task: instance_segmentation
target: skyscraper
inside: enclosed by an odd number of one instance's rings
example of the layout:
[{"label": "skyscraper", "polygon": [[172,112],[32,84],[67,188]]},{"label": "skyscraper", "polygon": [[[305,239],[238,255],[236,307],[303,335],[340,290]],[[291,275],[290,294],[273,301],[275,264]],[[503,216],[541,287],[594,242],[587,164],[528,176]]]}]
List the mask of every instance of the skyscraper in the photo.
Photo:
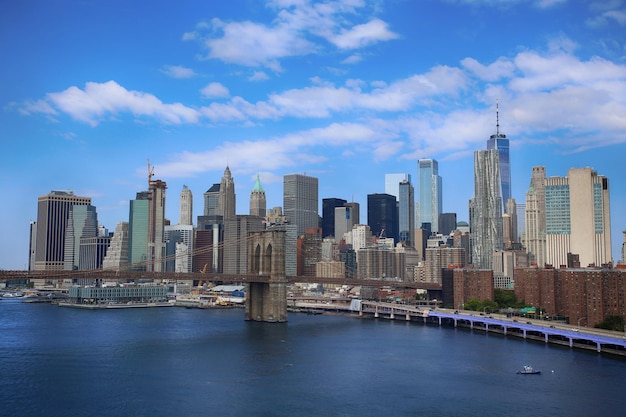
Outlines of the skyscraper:
[{"label": "skyscraper", "polygon": [[414,222],[415,218],[414,199],[414,190],[413,186],[409,180],[403,180],[399,185],[398,215],[399,229],[399,241],[407,243],[407,245],[413,247],[415,243],[414,235],[415,231],[415,227]]},{"label": "skyscraper", "polygon": [[469,208],[470,222],[470,242],[472,258],[471,262],[479,268],[484,269],[492,269],[493,259],[493,253],[503,249],[502,199],[500,193],[500,183],[498,150],[474,151],[474,179],[475,187],[474,198],[470,200]]},{"label": "skyscraper", "polygon": [[398,242],[398,215],[397,202],[395,196],[388,194],[368,194],[367,199],[368,205],[367,209],[368,213],[368,224],[374,236],[393,238],[394,242]]},{"label": "skyscraper", "polygon": [[556,267],[563,265],[570,267],[586,267],[590,265],[600,266],[612,262],[610,218],[609,185],[608,179],[590,168],[570,168],[567,177],[547,177],[545,189],[546,231],[546,262]]},{"label": "skyscraper", "polygon": [[178,272],[185,273],[192,272],[193,268],[193,258],[192,254],[194,246],[194,229],[192,225],[184,225],[169,225],[164,227],[166,246],[166,252],[167,256],[166,269],[169,272]]},{"label": "skyscraper", "polygon": [[236,215],[236,216],[226,219],[224,225],[223,273],[228,274],[244,274],[248,273],[248,232],[263,231],[263,226],[262,219],[256,216],[242,215]]},{"label": "skyscraper", "polygon": [[184,184],[180,196],[180,218],[179,225],[193,225],[193,196],[191,190]]},{"label": "skyscraper", "polygon": [[149,197],[148,214],[148,271],[160,272],[165,270],[164,260],[166,251],[164,230],[165,222],[165,202],[167,185],[164,181],[150,179],[148,197]]},{"label": "skyscraper", "polygon": [[222,215],[224,220],[235,217],[236,212],[236,200],[234,179],[228,166],[227,165],[220,183],[218,206],[218,215]]},{"label": "skyscraper", "polygon": [[218,207],[219,203],[219,199],[220,183],[213,184],[203,195],[204,197],[204,216],[217,216],[222,214],[218,214],[219,210]]},{"label": "skyscraper", "polygon": [[344,234],[351,232],[354,226],[359,223],[359,204],[352,202],[344,204],[342,207],[336,207],[334,210],[334,221],[335,219],[334,229],[335,241],[338,242],[344,238]]},{"label": "skyscraper", "polygon": [[133,270],[145,271],[148,257],[148,235],[149,213],[149,192],[144,191],[136,193],[136,199],[130,201],[129,210],[128,235],[128,257],[129,267]]},{"label": "skyscraper", "polygon": [[511,182],[510,167],[509,144],[509,139],[506,138],[506,135],[500,133],[499,128],[499,109],[497,104],[496,111],[496,134],[490,136],[487,142],[487,149],[489,150],[493,149],[497,150],[499,155],[500,174],[499,183],[500,181],[503,209],[506,213],[506,204],[511,196]]},{"label": "skyscraper", "polygon": [[303,235],[308,228],[317,227],[319,222],[318,209],[318,178],[300,174],[290,174],[284,176],[283,203],[284,213],[292,225],[294,223],[297,227],[298,236]]},{"label": "skyscraper", "polygon": [[256,183],[251,193],[250,198],[250,209],[249,214],[253,216],[257,216],[265,219],[266,213],[266,195],[264,190],[261,184],[259,175],[257,175]]},{"label": "skyscraper", "polygon": [[339,207],[343,207],[347,202],[346,200],[338,198],[326,198],[322,200],[322,237],[333,237],[337,240],[341,239],[342,236],[336,235],[335,230],[335,209]]},{"label": "skyscraper", "polygon": [[72,191],[57,191],[55,190],[46,195],[38,196],[38,210],[36,228],[35,257],[34,270],[63,270],[65,263],[65,253],[66,233],[70,214],[74,206],[84,206],[91,205],[91,198],[75,196]]},{"label": "skyscraper", "polygon": [[129,259],[128,255],[129,253],[129,222],[119,222],[116,227],[105,257],[102,265],[103,269],[109,269],[118,271],[127,269]]},{"label": "skyscraper", "polygon": [[540,267],[544,267],[546,260],[546,236],[545,193],[546,174],[545,167],[541,166],[532,167],[532,174],[530,184],[526,194],[525,213],[525,243],[530,262],[535,264]]},{"label": "skyscraper", "polygon": [[80,249],[81,239],[86,238],[95,238],[98,234],[98,223],[96,209],[93,205],[73,205],[68,218],[65,236],[64,261],[64,270],[75,270],[80,269]]},{"label": "skyscraper", "polygon": [[431,232],[438,232],[439,215],[442,211],[442,180],[438,173],[438,162],[433,159],[420,159],[418,162],[418,201],[417,220],[416,227],[420,228],[423,223],[429,223],[431,226]]},{"label": "skyscraper", "polygon": [[411,182],[411,175],[407,173],[395,173],[391,174],[385,174],[385,193],[395,196],[399,202],[400,196],[400,189],[399,184],[404,181]]}]

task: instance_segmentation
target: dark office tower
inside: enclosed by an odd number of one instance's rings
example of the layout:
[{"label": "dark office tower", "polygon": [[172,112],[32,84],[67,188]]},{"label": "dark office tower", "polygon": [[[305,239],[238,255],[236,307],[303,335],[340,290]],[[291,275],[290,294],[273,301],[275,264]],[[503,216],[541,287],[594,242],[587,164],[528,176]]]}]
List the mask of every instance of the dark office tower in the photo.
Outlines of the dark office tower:
[{"label": "dark office tower", "polygon": [[223,216],[224,220],[229,219],[234,217],[236,213],[236,200],[234,179],[228,166],[227,166],[224,172],[224,174],[221,180],[219,192],[218,208],[219,212],[217,214]]},{"label": "dark office tower", "polygon": [[443,235],[449,235],[452,231],[456,230],[457,217],[455,213],[441,213],[439,220],[439,232]]},{"label": "dark office tower", "polygon": [[398,211],[395,196],[388,194],[368,194],[368,224],[373,235],[378,237],[381,236],[389,238],[393,238],[395,242],[398,242]]},{"label": "dark office tower", "polygon": [[303,235],[307,229],[319,226],[318,209],[318,178],[308,176],[299,174],[290,174],[284,176],[283,203],[284,214],[290,223],[296,225],[298,236]]},{"label": "dark office tower", "polygon": [[417,225],[421,225],[425,223],[430,223],[432,232],[437,232],[438,224],[438,218],[442,210],[442,179],[438,174],[438,162],[433,159],[420,159],[418,162],[418,214]]},{"label": "dark office tower", "polygon": [[266,213],[266,195],[261,184],[259,175],[257,175],[256,183],[251,193],[250,200],[250,209],[249,214],[253,216],[257,216],[265,219]]},{"label": "dark office tower", "polygon": [[414,220],[415,222],[414,197],[414,188],[410,181],[404,179],[399,185],[398,219],[399,221],[399,241],[404,242],[409,246],[413,247],[415,243],[415,239],[414,235],[415,229]]},{"label": "dark office tower", "polygon": [[339,207],[343,207],[348,202],[342,199],[336,198],[326,198],[322,200],[322,235],[324,238],[329,237],[334,237],[338,240],[341,239],[341,236],[335,236],[335,208]]},{"label": "dark office tower", "polygon": [[340,249],[339,260],[345,264],[345,277],[348,279],[356,279],[357,270],[356,251],[353,249],[348,247]]},{"label": "dark office tower", "polygon": [[220,184],[216,183],[211,186],[204,194],[204,216],[223,216],[220,214],[218,214],[219,193],[220,189]]},{"label": "dark office tower", "polygon": [[499,128],[499,116],[498,105],[497,103],[496,112],[496,134],[490,136],[487,142],[487,149],[489,150],[494,149],[498,151],[499,157],[500,175],[499,179],[501,191],[503,213],[506,213],[506,204],[511,196],[511,182],[510,167],[509,144],[509,139],[506,138],[506,135],[500,133]]},{"label": "dark office tower", "polygon": [[72,191],[51,191],[49,194],[38,197],[38,211],[36,227],[35,258],[34,270],[63,270],[65,263],[65,251],[66,233],[68,224],[68,220],[74,206],[87,206],[91,205],[91,198],[75,196]]}]

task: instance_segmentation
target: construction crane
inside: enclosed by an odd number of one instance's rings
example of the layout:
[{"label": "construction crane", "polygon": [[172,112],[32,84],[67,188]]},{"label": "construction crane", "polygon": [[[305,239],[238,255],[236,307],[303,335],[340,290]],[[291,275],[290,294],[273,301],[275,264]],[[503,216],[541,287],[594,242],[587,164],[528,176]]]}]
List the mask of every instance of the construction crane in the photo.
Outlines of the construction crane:
[{"label": "construction crane", "polygon": [[151,166],[149,157],[147,160],[148,162],[148,175],[149,183],[151,182],[152,178],[154,175],[154,166]]}]

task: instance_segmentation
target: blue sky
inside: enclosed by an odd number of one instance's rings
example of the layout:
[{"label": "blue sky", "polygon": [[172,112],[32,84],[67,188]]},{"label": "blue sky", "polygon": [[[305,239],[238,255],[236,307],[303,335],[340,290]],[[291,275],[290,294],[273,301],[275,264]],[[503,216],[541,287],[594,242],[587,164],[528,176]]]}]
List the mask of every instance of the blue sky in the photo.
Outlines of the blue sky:
[{"label": "blue sky", "polygon": [[618,261],[626,222],[626,177],[622,166],[626,150],[626,3],[622,0],[585,1],[567,0],[355,0],[315,2],[300,0],[206,2],[197,0],[134,2],[114,0],[36,0],[0,3],[0,135],[3,150],[0,154],[0,216],[4,221],[0,250],[0,269],[23,269],[27,263],[29,222],[37,217],[37,197],[57,188],[92,197],[100,222],[112,231],[118,221],[127,221],[129,200],[147,187],[147,159],[154,165],[156,177],[168,183],[166,216],[177,224],[179,193],[186,184],[194,193],[194,217],[203,212],[203,192],[220,179],[228,163],[235,178],[238,214],[248,214],[249,196],[258,173],[267,194],[268,207],[282,206],[282,179],[284,174],[305,173],[319,178],[319,199],[334,197],[361,202],[362,222],[366,222],[366,195],[384,191],[384,173],[410,173],[416,181],[418,158],[437,158],[443,182],[444,212],[456,212],[459,220],[468,220],[467,202],[473,195],[473,151],[486,148],[486,141],[495,131],[496,102],[499,102],[500,129],[511,141],[512,195],[523,203],[533,165],[545,165],[548,176],[566,176],[568,168],[590,166],[610,179],[613,253]]}]

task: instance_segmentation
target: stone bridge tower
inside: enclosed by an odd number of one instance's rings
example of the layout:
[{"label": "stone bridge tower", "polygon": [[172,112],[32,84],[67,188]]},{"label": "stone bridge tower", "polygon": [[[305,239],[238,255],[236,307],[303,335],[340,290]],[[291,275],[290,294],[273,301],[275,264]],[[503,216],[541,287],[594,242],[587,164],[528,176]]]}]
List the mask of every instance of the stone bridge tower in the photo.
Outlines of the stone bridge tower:
[{"label": "stone bridge tower", "polygon": [[269,282],[251,282],[247,284],[247,293],[245,309],[245,320],[276,322],[287,322],[287,282],[285,270],[285,231],[271,230],[273,231],[252,232],[248,233],[248,270],[250,274],[256,274],[262,276],[269,276]]}]

